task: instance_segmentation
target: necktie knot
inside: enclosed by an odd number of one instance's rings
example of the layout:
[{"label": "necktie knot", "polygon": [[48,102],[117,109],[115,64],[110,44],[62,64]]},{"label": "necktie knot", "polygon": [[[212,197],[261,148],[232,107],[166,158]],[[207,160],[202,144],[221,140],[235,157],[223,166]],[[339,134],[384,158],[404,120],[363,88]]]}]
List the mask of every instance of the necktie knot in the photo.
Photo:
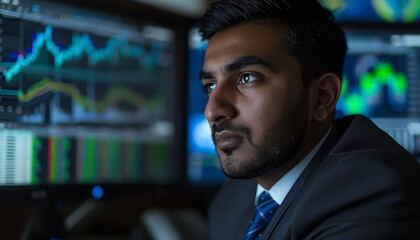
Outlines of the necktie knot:
[{"label": "necktie knot", "polygon": [[274,201],[268,192],[264,191],[265,192],[261,193],[258,199],[254,218],[245,236],[245,240],[257,240],[261,238],[263,232],[271,220],[275,213],[279,205]]}]

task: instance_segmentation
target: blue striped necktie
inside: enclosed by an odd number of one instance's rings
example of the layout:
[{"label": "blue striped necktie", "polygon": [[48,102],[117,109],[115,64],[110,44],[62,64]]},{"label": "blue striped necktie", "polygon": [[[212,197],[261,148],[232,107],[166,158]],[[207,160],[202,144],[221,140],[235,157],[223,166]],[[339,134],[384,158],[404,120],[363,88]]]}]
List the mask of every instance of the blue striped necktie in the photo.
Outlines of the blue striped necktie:
[{"label": "blue striped necktie", "polygon": [[265,229],[268,225],[275,213],[279,205],[274,201],[268,192],[264,191],[264,192],[260,194],[256,208],[255,216],[249,227],[244,239],[247,240],[259,240],[261,237]]}]

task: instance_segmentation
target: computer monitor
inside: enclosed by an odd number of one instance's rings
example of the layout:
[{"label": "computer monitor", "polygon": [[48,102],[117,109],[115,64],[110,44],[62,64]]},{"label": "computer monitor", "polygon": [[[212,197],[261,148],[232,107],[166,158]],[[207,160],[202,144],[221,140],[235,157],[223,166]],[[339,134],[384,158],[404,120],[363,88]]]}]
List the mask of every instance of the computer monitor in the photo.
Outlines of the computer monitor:
[{"label": "computer monitor", "polygon": [[338,116],[353,114],[363,114],[370,117],[383,118],[403,118],[416,117],[420,116],[418,111],[415,106],[418,104],[419,97],[417,84],[420,78],[419,72],[417,68],[419,64],[419,51],[420,43],[409,43],[404,40],[410,38],[420,40],[420,35],[399,33],[391,30],[384,31],[382,30],[373,31],[353,30],[348,30],[347,35],[349,50],[345,62],[342,88],[340,98],[336,108]]},{"label": "computer monitor", "polygon": [[[0,2],[0,193],[13,188],[36,189],[51,188],[62,189],[70,185],[73,190],[83,186],[141,184],[165,184],[180,180],[179,157],[174,152],[176,140],[177,104],[175,50],[176,31],[162,21],[151,19],[122,11],[115,3],[113,8],[100,7],[101,1],[55,1],[9,0]],[[95,2],[97,7],[89,5]]]},{"label": "computer monitor", "polygon": [[320,3],[334,12],[337,20],[343,22],[379,22],[402,23],[420,22],[420,2],[416,0],[408,0],[404,1],[396,0],[374,0],[370,1],[362,0],[319,0]]},{"label": "computer monitor", "polygon": [[343,84],[340,97],[336,109],[337,117],[353,114],[362,114],[368,116],[379,126],[409,151],[416,155],[420,154],[420,150],[416,144],[416,136],[420,135],[420,93],[420,73],[419,69],[420,63],[420,32],[415,29],[407,29],[403,30],[391,28],[385,29],[357,29],[351,28],[346,30],[349,48],[345,63],[343,78]]}]

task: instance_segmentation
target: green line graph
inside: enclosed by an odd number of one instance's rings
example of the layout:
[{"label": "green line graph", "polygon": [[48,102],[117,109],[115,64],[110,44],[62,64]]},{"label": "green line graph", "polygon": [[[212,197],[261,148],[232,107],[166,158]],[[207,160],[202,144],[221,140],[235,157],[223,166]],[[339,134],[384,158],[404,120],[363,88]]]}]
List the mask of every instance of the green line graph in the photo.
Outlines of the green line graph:
[{"label": "green line graph", "polygon": [[53,55],[54,59],[54,66],[59,68],[66,62],[80,59],[84,56],[88,56],[88,62],[89,66],[94,66],[100,62],[106,60],[115,63],[119,61],[119,55],[138,60],[139,64],[146,67],[155,66],[158,61],[158,57],[163,48],[163,44],[157,42],[152,47],[149,53],[142,46],[130,44],[125,38],[109,38],[106,43],[106,47],[97,49],[92,43],[91,37],[87,34],[79,35],[73,33],[72,42],[66,49],[61,49],[52,39],[52,33],[53,29],[51,26],[47,26],[44,32],[37,34],[37,38],[32,42],[32,52],[25,57],[21,56],[18,59],[10,68],[4,70],[3,73],[7,82],[9,82],[22,71],[22,69],[35,62],[44,46],[47,51]]},{"label": "green line graph", "polygon": [[19,91],[18,94],[18,99],[22,102],[29,102],[38,97],[46,94],[50,92],[57,92],[65,94],[71,97],[74,101],[78,103],[86,110],[101,112],[105,111],[108,107],[118,102],[125,102],[129,104],[134,108],[139,109],[144,107],[151,110],[158,108],[163,100],[162,96],[156,93],[151,99],[146,99],[137,93],[126,87],[120,87],[110,88],[107,93],[105,98],[101,100],[93,100],[83,95],[79,90],[76,85],[69,83],[53,81],[50,77],[44,77],[42,80],[29,87],[26,93]]},{"label": "green line graph", "polygon": [[369,115],[370,111],[368,101],[377,96],[386,85],[388,90],[388,94],[387,98],[390,104],[393,109],[400,112],[406,109],[407,99],[408,83],[407,76],[403,73],[395,71],[391,63],[387,62],[379,62],[375,67],[373,71],[364,73],[360,78],[356,90],[350,91],[349,81],[345,75],[344,77],[339,101],[337,104],[337,109],[343,111],[344,115],[361,114]]}]

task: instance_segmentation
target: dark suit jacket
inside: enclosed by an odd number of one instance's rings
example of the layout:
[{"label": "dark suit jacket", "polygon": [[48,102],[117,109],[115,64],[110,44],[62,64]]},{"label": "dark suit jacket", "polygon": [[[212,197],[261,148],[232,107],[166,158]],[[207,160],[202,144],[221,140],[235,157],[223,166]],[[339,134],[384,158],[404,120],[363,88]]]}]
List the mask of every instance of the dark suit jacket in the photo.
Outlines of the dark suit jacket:
[{"label": "dark suit jacket", "polygon": [[[404,149],[385,133],[378,128],[368,119],[360,115],[345,118],[335,121],[331,132],[321,148],[298,179],[280,206],[261,239],[358,239],[420,239],[420,164]],[[254,212],[254,203],[257,184],[255,180],[229,180],[215,198],[209,210],[210,222],[210,240],[230,240],[243,239]]]}]

